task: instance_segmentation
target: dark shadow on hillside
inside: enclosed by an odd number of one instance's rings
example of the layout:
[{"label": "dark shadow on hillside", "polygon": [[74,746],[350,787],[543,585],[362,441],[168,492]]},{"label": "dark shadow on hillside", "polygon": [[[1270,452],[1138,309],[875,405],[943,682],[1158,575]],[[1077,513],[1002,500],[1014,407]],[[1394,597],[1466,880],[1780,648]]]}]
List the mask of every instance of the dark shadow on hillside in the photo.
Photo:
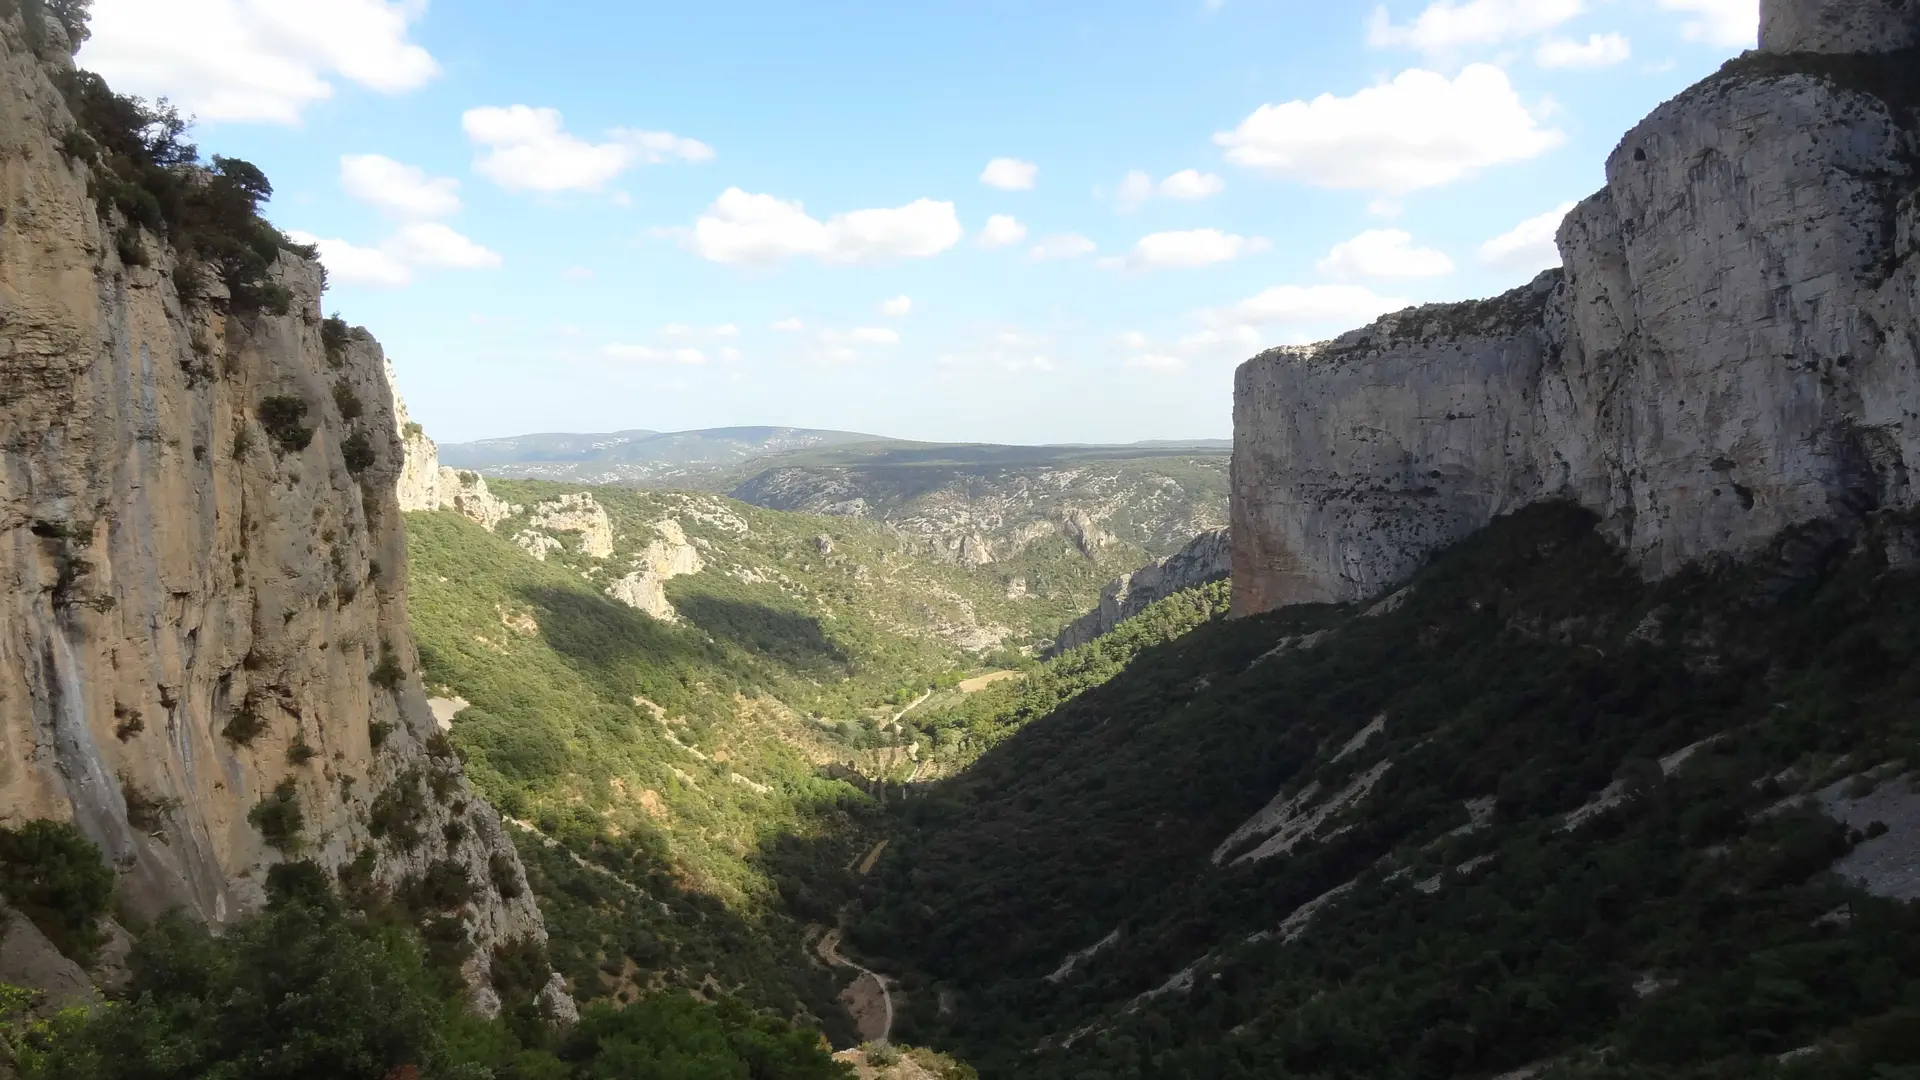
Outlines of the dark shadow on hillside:
[{"label": "dark shadow on hillside", "polygon": [[[801,960],[805,913],[791,911],[792,922],[769,913],[753,915],[733,910],[717,897],[693,887],[674,871],[664,837],[645,828],[618,838],[607,837],[592,812],[579,808],[567,814],[550,811],[541,816],[539,837],[519,828],[510,829],[549,929],[551,958],[582,1000],[607,997],[624,1003],[663,984],[709,994],[716,984],[757,1008],[787,1017],[798,1007],[812,1014],[836,1047],[852,1045],[858,1037],[836,997],[842,981],[834,973]],[[845,861],[835,852],[821,852],[827,864]],[[792,855],[793,849],[775,839],[768,842]],[[783,898],[793,891],[792,885],[782,885]],[[564,841],[549,845],[546,836]]]},{"label": "dark shadow on hillside", "polygon": [[850,659],[844,650],[828,637],[818,619],[758,603],[705,595],[674,595],[673,603],[683,619],[718,641],[776,661],[809,674],[837,676],[845,674]]},{"label": "dark shadow on hillside", "polygon": [[540,633],[551,649],[573,662],[617,702],[645,692],[643,682],[671,673],[714,664],[718,659],[709,647],[635,609],[595,593],[548,586],[520,588],[519,596],[534,609]]}]

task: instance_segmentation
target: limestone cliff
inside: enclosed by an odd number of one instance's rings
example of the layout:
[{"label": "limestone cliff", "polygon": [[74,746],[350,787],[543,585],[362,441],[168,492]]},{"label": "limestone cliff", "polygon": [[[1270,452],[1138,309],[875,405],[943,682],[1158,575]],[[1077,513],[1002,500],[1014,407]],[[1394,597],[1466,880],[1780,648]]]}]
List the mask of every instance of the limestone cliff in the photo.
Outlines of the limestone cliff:
[{"label": "limestone cliff", "polygon": [[387,379],[392,388],[391,400],[402,442],[402,465],[396,487],[398,506],[404,512],[454,510],[490,531],[521,510],[492,495],[484,478],[477,473],[452,469],[439,464],[437,446],[420,425],[411,420],[389,366]]},{"label": "limestone cliff", "polygon": [[1763,45],[1661,107],[1624,138],[1607,162],[1607,186],[1571,213],[1558,234],[1564,266],[1497,300],[1407,310],[1320,346],[1272,350],[1242,365],[1236,378],[1232,516],[1235,611],[1245,615],[1292,603],[1365,599],[1407,577],[1429,554],[1528,502],[1565,497],[1595,510],[1645,573],[1658,577],[1703,560],[1750,555],[1787,527],[1821,519],[1848,528],[1878,510],[1913,506],[1909,471],[1920,459],[1920,202],[1915,183],[1920,137],[1920,3],[1879,0],[1780,0],[1763,4]]},{"label": "limestone cliff", "polygon": [[[90,192],[90,167],[69,152],[74,121],[54,80],[69,62],[64,46],[31,52],[19,16],[0,22],[0,569],[0,820],[71,819],[108,854],[128,908],[149,915],[179,904],[216,923],[258,907],[267,867],[295,853],[353,878],[394,888],[432,868],[463,871],[475,894],[457,913],[478,946],[467,967],[481,1006],[489,1006],[489,945],[545,933],[518,860],[493,809],[468,789],[458,761],[437,734],[417,677],[405,603],[406,555],[395,492],[404,459],[384,355],[365,331],[322,336],[320,267],[282,250],[269,275],[291,301],[284,316],[237,302],[213,279],[183,298],[178,254],[160,237],[103,214]],[[263,803],[275,810],[271,837],[249,818]]]},{"label": "limestone cliff", "polygon": [[1201,534],[1177,553],[1109,583],[1102,592],[1099,606],[1067,626],[1060,634],[1051,652],[1057,654],[1088,644],[1156,602],[1181,591],[1227,577],[1231,568],[1231,550],[1227,530],[1217,530]]}]

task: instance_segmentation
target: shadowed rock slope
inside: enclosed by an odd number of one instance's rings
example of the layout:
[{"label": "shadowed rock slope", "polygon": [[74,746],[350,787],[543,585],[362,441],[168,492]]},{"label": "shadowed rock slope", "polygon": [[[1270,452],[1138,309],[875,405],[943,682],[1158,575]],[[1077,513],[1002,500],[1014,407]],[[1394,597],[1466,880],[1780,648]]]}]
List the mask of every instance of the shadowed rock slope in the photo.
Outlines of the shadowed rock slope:
[{"label": "shadowed rock slope", "polygon": [[[1882,1076],[1877,1067],[1919,1063],[1913,1044],[1888,1037],[1920,1022],[1917,793],[1920,600],[1913,518],[1881,516],[1852,545],[1818,529],[1785,534],[1746,567],[1646,583],[1590,512],[1562,503],[1526,508],[1443,554],[1402,593],[1373,606],[1305,607],[1197,627],[1027,724],[965,772],[909,799],[848,940],[863,963],[899,975],[897,1038],[959,1052],[987,1077],[1490,1077],[1533,1066],[1543,1075],[1613,1077]],[[1791,1071],[1775,1058],[1805,1050]]]}]

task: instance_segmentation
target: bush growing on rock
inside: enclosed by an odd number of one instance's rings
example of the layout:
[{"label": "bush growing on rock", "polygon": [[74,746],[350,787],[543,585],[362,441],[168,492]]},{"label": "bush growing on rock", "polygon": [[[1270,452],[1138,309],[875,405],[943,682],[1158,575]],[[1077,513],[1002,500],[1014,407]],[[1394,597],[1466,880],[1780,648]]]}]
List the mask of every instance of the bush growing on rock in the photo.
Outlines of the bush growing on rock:
[{"label": "bush growing on rock", "polygon": [[16,828],[0,827],[0,896],[27,917],[67,956],[87,963],[103,941],[96,924],[111,900],[115,877],[98,847],[69,822],[31,820]]}]

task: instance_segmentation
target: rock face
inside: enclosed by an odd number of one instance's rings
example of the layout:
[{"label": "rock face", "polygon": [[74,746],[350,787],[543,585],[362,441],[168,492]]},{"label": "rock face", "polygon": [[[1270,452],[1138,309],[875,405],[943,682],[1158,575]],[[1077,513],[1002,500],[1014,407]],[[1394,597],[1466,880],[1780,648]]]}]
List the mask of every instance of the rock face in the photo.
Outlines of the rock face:
[{"label": "rock face", "polygon": [[[293,801],[300,809],[299,856],[391,886],[442,860],[464,867],[478,894],[462,914],[477,948],[467,973],[484,1003],[491,944],[546,933],[495,811],[468,789],[458,761],[440,748],[419,682],[405,605],[406,555],[396,494],[404,462],[382,349],[362,330],[331,351],[321,339],[321,268],[283,252],[271,275],[293,298],[287,316],[238,310],[215,285],[210,296],[184,300],[174,288],[174,252],[150,233],[137,235],[151,265],[128,265],[89,193],[89,170],[61,151],[72,120],[49,75],[67,56],[34,57],[17,16],[0,23],[0,463],[0,820],[70,819],[107,853],[126,906],[144,916],[178,905],[217,923],[259,907],[267,866],[285,858],[248,819],[263,800]],[[371,835],[368,810],[382,796],[412,805],[418,843]],[[305,440],[260,420],[269,399],[294,399],[304,410]],[[143,828],[130,822],[130,800],[159,821]],[[451,842],[442,828],[457,818],[466,825]]]},{"label": "rock face", "polygon": [[613,534],[610,518],[589,492],[580,492],[535,505],[528,527],[515,536],[514,540],[536,558],[544,561],[548,554],[561,550],[559,543],[552,534],[561,532],[579,534],[582,552],[591,558],[604,559],[613,554]]},{"label": "rock face", "polygon": [[900,464],[769,468],[731,491],[732,498],[770,509],[829,516],[861,518],[885,523],[920,551],[971,568],[1015,562],[1035,547],[1063,537],[1089,558],[1119,558],[1128,547],[1165,557],[1194,535],[1226,524],[1225,460],[1217,456],[1146,458],[1059,463],[946,465]]},{"label": "rock face", "polygon": [[[1558,235],[1565,266],[1497,300],[1408,310],[1322,345],[1269,351],[1243,365],[1236,377],[1232,520],[1235,612],[1247,615],[1291,603],[1363,600],[1403,580],[1430,554],[1528,502],[1561,497],[1591,507],[1647,574],[1658,577],[1703,560],[1750,555],[1784,528],[1818,519],[1856,525],[1873,511],[1914,505],[1908,470],[1920,461],[1920,202],[1915,195],[1920,56],[1910,52],[1844,54],[1752,52],[1658,109],[1624,138],[1607,163],[1608,186],[1569,214]],[[1769,50],[1828,49],[1839,43],[1911,41],[1914,6],[1865,1],[1766,5]]]},{"label": "rock face", "polygon": [[403,464],[396,488],[396,497],[403,512],[453,510],[492,531],[503,521],[521,510],[492,495],[483,477],[476,473],[456,470],[439,464],[437,446],[420,425],[411,421],[389,366],[388,381],[393,387],[392,402],[402,440]]},{"label": "rock face", "polygon": [[1775,53],[1807,52],[1836,54],[1884,52],[1920,46],[1920,0],[1769,0],[1761,7],[1760,48]]},{"label": "rock face", "polygon": [[655,527],[660,535],[635,560],[634,569],[608,587],[608,595],[661,621],[675,621],[677,613],[664,593],[665,582],[675,577],[700,573],[705,568],[698,549],[691,544],[679,522],[670,518],[658,522]]},{"label": "rock face", "polygon": [[1183,590],[1227,577],[1231,569],[1231,547],[1226,529],[1201,534],[1175,554],[1109,583],[1103,590],[1099,607],[1065,627],[1051,651],[1056,654],[1090,643],[1154,603]]}]

